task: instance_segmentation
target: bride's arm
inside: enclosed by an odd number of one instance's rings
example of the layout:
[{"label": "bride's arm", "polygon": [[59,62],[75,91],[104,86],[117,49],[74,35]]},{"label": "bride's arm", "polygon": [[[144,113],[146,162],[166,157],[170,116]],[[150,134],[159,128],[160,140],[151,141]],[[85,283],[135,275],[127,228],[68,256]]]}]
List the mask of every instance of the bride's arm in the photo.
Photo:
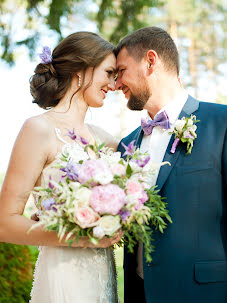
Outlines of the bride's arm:
[{"label": "bride's arm", "polygon": [[[0,195],[0,242],[5,242],[18,244],[31,245],[58,246],[67,246],[68,244],[64,243],[64,238],[60,244],[55,232],[45,232],[41,226],[33,230],[28,235],[27,231],[37,222],[28,219],[23,216],[24,209],[30,192],[34,187],[46,163],[48,163],[53,156],[50,151],[55,145],[54,137],[50,130],[49,125],[42,119],[35,117],[26,121],[19,134],[16,140]],[[113,239],[104,239],[99,243],[99,247],[107,247],[120,240],[116,237]],[[86,247],[94,247],[86,237],[80,239],[78,244],[75,243],[73,246]]]}]

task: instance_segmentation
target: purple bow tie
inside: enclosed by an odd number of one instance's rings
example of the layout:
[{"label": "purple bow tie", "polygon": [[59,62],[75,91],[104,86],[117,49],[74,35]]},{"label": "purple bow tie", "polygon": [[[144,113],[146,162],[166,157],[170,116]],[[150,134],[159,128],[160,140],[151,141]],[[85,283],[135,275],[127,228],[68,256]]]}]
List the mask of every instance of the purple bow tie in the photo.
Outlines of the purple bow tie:
[{"label": "purple bow tie", "polygon": [[141,119],[141,126],[145,134],[145,135],[149,135],[152,133],[153,129],[155,126],[159,126],[164,129],[170,129],[170,124],[168,116],[166,112],[167,111],[163,111],[157,115],[156,116],[154,120],[150,119],[147,122],[145,119]]}]

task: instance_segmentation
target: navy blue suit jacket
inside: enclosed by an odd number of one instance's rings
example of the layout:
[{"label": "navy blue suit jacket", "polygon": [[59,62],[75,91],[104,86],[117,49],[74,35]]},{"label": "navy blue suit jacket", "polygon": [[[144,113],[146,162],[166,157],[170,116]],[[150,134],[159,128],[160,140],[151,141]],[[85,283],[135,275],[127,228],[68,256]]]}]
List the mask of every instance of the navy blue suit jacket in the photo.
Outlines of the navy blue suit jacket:
[{"label": "navy blue suit jacket", "polygon": [[[163,234],[159,233],[155,234],[155,251],[152,255],[153,261],[150,265],[143,260],[145,297],[147,303],[227,303],[227,297],[227,106],[210,103],[200,102],[189,96],[187,101],[180,115],[187,117],[193,114],[201,121],[197,124],[197,138],[194,142],[194,146],[190,155],[186,155],[186,146],[182,142],[178,146],[175,154],[169,153],[174,139],[172,135],[163,160],[171,162],[171,166],[165,165],[160,170],[157,181],[157,185],[161,195],[166,198],[170,215],[173,221],[167,228]],[[136,283],[136,252],[130,255],[125,248],[124,259],[125,281],[125,303],[140,302],[135,300],[137,288]],[[141,144],[143,133],[140,126],[128,136],[122,140],[127,146],[134,139],[138,148]],[[124,152],[123,146],[119,144],[118,151]]]}]

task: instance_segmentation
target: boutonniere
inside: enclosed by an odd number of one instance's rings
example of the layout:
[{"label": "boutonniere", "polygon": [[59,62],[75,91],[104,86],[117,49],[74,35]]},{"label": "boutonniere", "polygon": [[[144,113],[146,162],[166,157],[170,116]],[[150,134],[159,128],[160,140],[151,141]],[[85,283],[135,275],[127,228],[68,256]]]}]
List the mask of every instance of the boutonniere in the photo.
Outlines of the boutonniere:
[{"label": "boutonniere", "polygon": [[175,139],[172,145],[170,153],[175,153],[177,147],[180,141],[184,143],[187,143],[187,155],[191,153],[194,141],[197,137],[196,131],[197,127],[195,123],[199,122],[199,120],[196,120],[196,116],[194,115],[190,115],[192,116],[187,118],[183,117],[182,119],[176,121],[176,122],[174,126],[174,130],[169,134],[175,134]]}]

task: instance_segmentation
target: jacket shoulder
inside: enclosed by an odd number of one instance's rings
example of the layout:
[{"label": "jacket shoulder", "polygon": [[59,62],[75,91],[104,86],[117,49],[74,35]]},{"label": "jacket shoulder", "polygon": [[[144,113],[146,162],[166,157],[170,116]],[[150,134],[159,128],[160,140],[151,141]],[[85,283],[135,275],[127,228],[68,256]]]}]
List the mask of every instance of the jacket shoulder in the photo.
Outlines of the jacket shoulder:
[{"label": "jacket shoulder", "polygon": [[222,115],[226,117],[227,115],[227,105],[220,104],[208,102],[200,101],[199,106],[201,110],[205,110],[209,112],[210,115]]}]

